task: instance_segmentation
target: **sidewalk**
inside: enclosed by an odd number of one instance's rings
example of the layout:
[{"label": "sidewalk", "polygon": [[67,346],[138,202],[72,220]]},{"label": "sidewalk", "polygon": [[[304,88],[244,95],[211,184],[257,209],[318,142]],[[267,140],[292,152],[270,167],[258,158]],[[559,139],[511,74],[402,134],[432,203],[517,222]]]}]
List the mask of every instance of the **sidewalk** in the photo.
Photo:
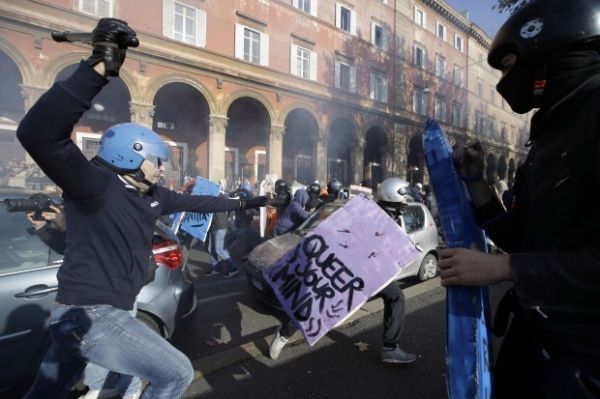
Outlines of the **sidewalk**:
[{"label": "sidewalk", "polygon": [[[269,344],[273,338],[273,333],[239,345],[202,358],[191,361],[195,370],[194,381],[204,378],[205,376],[230,366],[249,359],[267,355],[265,349],[268,351]],[[435,288],[440,287],[440,279],[438,277],[403,289],[406,300],[417,296]],[[352,323],[366,316],[383,310],[383,303],[380,299],[367,302],[343,324]],[[298,333],[290,338],[290,344],[297,342],[304,338]]]}]

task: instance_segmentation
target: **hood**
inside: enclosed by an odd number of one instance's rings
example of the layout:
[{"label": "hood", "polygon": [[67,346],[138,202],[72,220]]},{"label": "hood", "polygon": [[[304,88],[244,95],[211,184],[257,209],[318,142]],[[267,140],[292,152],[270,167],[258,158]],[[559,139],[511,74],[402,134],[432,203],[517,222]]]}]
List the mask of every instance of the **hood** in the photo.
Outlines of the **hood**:
[{"label": "hood", "polygon": [[305,189],[298,189],[294,194],[294,201],[298,202],[303,208],[304,208],[310,197],[308,193]]}]

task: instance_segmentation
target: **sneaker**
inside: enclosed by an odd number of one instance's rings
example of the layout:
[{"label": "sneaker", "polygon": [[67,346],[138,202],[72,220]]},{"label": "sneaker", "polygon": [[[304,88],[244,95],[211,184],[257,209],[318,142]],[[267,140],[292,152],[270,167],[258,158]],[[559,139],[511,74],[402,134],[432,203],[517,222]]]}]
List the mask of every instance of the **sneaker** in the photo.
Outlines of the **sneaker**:
[{"label": "sneaker", "polygon": [[223,275],[225,278],[229,278],[237,274],[238,273],[238,269],[236,268],[234,269],[229,270]]},{"label": "sneaker", "polygon": [[278,330],[271,344],[270,345],[269,352],[271,359],[276,360],[279,356],[282,350],[287,343],[288,343],[289,339],[282,336],[281,335],[279,331]]},{"label": "sneaker", "polygon": [[381,354],[381,358],[383,362],[387,363],[404,364],[412,363],[417,359],[415,354],[408,353],[404,351],[399,347],[391,348],[383,347]]},{"label": "sneaker", "polygon": [[218,275],[221,273],[217,270],[215,269],[211,269],[207,272],[206,272],[205,276],[211,276]]}]

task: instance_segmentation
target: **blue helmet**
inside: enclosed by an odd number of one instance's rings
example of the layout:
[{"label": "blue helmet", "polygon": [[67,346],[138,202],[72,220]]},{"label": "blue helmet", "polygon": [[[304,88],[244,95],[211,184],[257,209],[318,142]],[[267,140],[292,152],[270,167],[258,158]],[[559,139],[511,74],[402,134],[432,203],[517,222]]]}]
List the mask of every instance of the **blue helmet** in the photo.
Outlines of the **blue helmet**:
[{"label": "blue helmet", "polygon": [[162,140],[158,134],[151,130],[138,124],[130,123],[123,123],[112,126],[104,132],[101,139],[98,157],[115,169],[122,171],[133,171],[138,170],[145,159],[152,160],[158,159],[163,162],[167,161],[169,157],[169,152],[167,144]]}]

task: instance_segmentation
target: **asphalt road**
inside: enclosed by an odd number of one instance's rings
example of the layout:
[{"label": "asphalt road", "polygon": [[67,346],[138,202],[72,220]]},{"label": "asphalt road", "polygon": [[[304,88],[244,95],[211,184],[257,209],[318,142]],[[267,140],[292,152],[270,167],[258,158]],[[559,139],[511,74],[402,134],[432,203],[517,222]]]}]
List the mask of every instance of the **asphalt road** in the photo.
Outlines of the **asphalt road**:
[{"label": "asphalt road", "polygon": [[[292,346],[286,347],[277,361],[268,359],[268,341],[258,339],[259,355],[207,375],[195,381],[186,393],[186,398],[290,398],[404,398],[436,399],[446,397],[444,356],[445,338],[445,290],[439,286],[408,300],[403,345],[405,349],[418,354],[418,360],[412,365],[399,366],[382,364],[379,360],[382,328],[382,312],[376,312],[333,331],[312,347],[300,342]],[[492,303],[496,302],[508,287],[503,286],[492,289]]]}]

